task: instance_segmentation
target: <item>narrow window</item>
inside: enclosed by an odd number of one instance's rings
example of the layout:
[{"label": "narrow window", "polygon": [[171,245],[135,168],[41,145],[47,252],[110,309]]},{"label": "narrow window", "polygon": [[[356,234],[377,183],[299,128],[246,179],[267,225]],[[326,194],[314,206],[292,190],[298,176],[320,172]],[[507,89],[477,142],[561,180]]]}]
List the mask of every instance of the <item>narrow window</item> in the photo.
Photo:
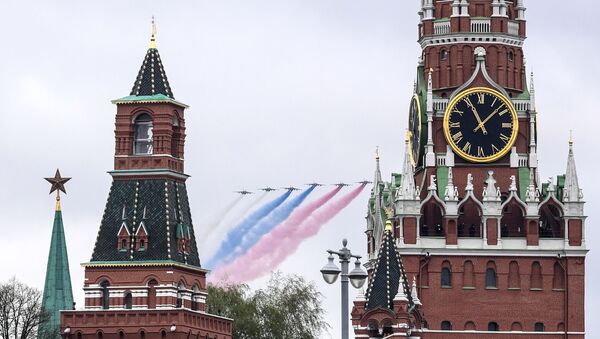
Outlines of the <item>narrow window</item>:
[{"label": "narrow window", "polygon": [[465,323],[465,327],[464,329],[468,331],[474,331],[476,330],[476,326],[474,322],[470,321],[469,321]]},{"label": "narrow window", "polygon": [[146,249],[145,248],[145,242],[144,240],[140,240],[140,250]]},{"label": "narrow window", "polygon": [[523,331],[523,329],[521,323],[517,322],[514,322],[511,326],[511,331]]},{"label": "narrow window", "polygon": [[534,331],[537,332],[543,332],[545,331],[545,327],[544,323],[540,322],[536,322],[534,326]]},{"label": "narrow window", "polygon": [[151,117],[146,113],[140,115],[135,119],[134,126],[134,134],[135,132],[134,141],[134,154],[142,155],[143,154],[153,154],[153,126]]},{"label": "narrow window", "polygon": [[488,322],[488,331],[498,331],[500,330],[499,327],[498,323],[494,322],[490,322],[489,324]]},{"label": "narrow window", "polygon": [[511,261],[509,265],[508,287],[510,289],[520,289],[520,281],[519,266],[517,262],[515,261]]},{"label": "narrow window", "polygon": [[124,299],[124,303],[125,309],[132,309],[132,294],[129,292],[125,294]]},{"label": "narrow window", "polygon": [[467,261],[464,263],[463,280],[463,288],[473,288],[475,287],[474,268],[473,264],[471,261]]},{"label": "narrow window", "polygon": [[185,288],[186,287],[182,284],[184,283],[179,283],[177,293],[176,306],[177,308],[181,308],[184,306],[183,299],[183,292]]},{"label": "narrow window", "polygon": [[537,261],[532,263],[531,274],[531,278],[530,289],[537,290],[542,290],[543,288],[543,283],[542,268],[539,262],[538,263]]},{"label": "narrow window", "polygon": [[557,262],[554,264],[553,281],[553,289],[558,290],[564,290],[565,288],[565,282],[564,271],[561,265]]},{"label": "narrow window", "polygon": [[121,251],[126,251],[127,249],[127,241],[126,239],[122,239],[121,242]]},{"label": "narrow window", "polygon": [[441,322],[441,330],[446,330],[448,331],[452,330],[452,325],[450,321],[449,321],[446,320]]},{"label": "narrow window", "polygon": [[[110,284],[109,283],[108,281],[103,281],[100,285],[102,289],[102,308],[105,309],[109,309],[109,292],[108,288]],[[99,334],[100,336],[101,332],[99,332]]]},{"label": "narrow window", "polygon": [[486,274],[485,278],[486,282],[486,288],[497,288],[497,277],[495,265],[493,262],[489,262],[486,270]]},{"label": "narrow window", "polygon": [[441,276],[441,286],[444,287],[451,287],[452,285],[452,281],[451,270],[449,262],[445,261],[442,265]]},{"label": "narrow window", "polygon": [[440,53],[440,59],[443,60],[447,60],[449,54],[447,50],[443,49]]},{"label": "narrow window", "polygon": [[510,62],[514,61],[514,53],[511,51],[509,51],[508,54],[508,59]]}]

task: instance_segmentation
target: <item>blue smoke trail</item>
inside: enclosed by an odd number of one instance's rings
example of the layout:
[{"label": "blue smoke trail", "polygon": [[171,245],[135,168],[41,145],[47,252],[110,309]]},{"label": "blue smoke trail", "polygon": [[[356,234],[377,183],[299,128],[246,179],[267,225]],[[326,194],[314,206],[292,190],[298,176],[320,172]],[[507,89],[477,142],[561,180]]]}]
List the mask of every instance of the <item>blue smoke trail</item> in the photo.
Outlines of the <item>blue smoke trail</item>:
[{"label": "blue smoke trail", "polygon": [[216,264],[228,263],[237,257],[247,252],[249,248],[253,245],[264,235],[271,231],[276,226],[288,218],[291,213],[308,197],[316,187],[315,184],[304,191],[292,200],[274,210],[265,218],[261,220],[250,229],[248,231],[241,234],[242,238],[235,248],[233,248],[222,257]]},{"label": "blue smoke trail", "polygon": [[229,231],[225,239],[224,239],[216,253],[207,262],[205,266],[210,268],[215,266],[221,259],[234,250],[236,246],[240,243],[243,236],[250,229],[278,207],[291,195],[292,191],[289,190],[280,196],[264,205],[244,219]]}]

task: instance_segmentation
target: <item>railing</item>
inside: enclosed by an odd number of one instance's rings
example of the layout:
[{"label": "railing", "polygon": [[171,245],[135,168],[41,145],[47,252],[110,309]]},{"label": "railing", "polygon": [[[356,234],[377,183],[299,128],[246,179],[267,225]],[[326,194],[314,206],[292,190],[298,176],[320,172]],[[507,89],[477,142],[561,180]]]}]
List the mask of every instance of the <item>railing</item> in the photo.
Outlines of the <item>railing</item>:
[{"label": "railing", "polygon": [[529,100],[517,99],[513,99],[512,102],[516,110],[520,112],[525,112],[529,110],[530,106],[530,102]]},{"label": "railing", "polygon": [[519,22],[515,21],[509,21],[508,24],[508,34],[510,35],[514,35],[518,36],[519,34]]},{"label": "railing", "polygon": [[448,103],[448,99],[433,99],[433,107],[435,111],[440,111],[444,112],[446,110]]},{"label": "railing", "polygon": [[527,155],[519,155],[518,158],[518,166],[521,167],[528,167],[528,165],[529,159]]},{"label": "railing", "polygon": [[446,159],[445,154],[437,154],[436,158],[436,162],[437,166],[446,166]]},{"label": "railing", "polygon": [[491,32],[491,20],[489,19],[471,19],[471,32],[474,33],[487,33]]},{"label": "railing", "polygon": [[451,31],[451,26],[450,21],[442,21],[438,22],[434,22],[434,35],[438,35],[449,34]]}]

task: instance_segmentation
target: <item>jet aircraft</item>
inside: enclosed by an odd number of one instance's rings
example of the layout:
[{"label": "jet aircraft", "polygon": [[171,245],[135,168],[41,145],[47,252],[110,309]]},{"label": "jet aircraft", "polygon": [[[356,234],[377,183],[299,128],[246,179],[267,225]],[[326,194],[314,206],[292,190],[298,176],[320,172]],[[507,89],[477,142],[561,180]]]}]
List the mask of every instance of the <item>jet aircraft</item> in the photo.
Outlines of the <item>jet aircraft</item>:
[{"label": "jet aircraft", "polygon": [[261,191],[267,192],[276,191],[277,189],[269,187],[264,187],[266,188],[260,188]]},{"label": "jet aircraft", "polygon": [[239,193],[237,194],[246,195],[253,194],[255,193],[246,190],[242,190],[240,191],[236,191],[233,193]]}]

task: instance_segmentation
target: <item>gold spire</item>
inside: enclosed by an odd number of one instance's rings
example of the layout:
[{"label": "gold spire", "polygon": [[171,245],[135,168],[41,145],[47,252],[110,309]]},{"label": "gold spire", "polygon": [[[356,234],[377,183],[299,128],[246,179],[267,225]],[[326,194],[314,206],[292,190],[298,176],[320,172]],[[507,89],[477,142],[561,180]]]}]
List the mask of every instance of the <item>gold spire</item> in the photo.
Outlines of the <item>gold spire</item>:
[{"label": "gold spire", "polygon": [[55,191],[57,192],[56,199],[56,204],[55,211],[61,211],[60,196],[60,192],[59,190]]},{"label": "gold spire", "polygon": [[376,153],[375,151],[376,156],[376,160],[379,161],[380,159],[379,146],[376,146]]},{"label": "gold spire", "polygon": [[570,130],[569,143],[570,146],[572,146],[574,141],[573,140],[573,132],[574,131]]},{"label": "gold spire", "polygon": [[392,220],[387,220],[385,226],[385,231],[393,231],[393,225],[391,221]]},{"label": "gold spire", "polygon": [[155,49],[156,47],[156,43],[155,39],[156,33],[156,26],[154,16],[152,16],[152,33],[150,43],[150,48]]}]

